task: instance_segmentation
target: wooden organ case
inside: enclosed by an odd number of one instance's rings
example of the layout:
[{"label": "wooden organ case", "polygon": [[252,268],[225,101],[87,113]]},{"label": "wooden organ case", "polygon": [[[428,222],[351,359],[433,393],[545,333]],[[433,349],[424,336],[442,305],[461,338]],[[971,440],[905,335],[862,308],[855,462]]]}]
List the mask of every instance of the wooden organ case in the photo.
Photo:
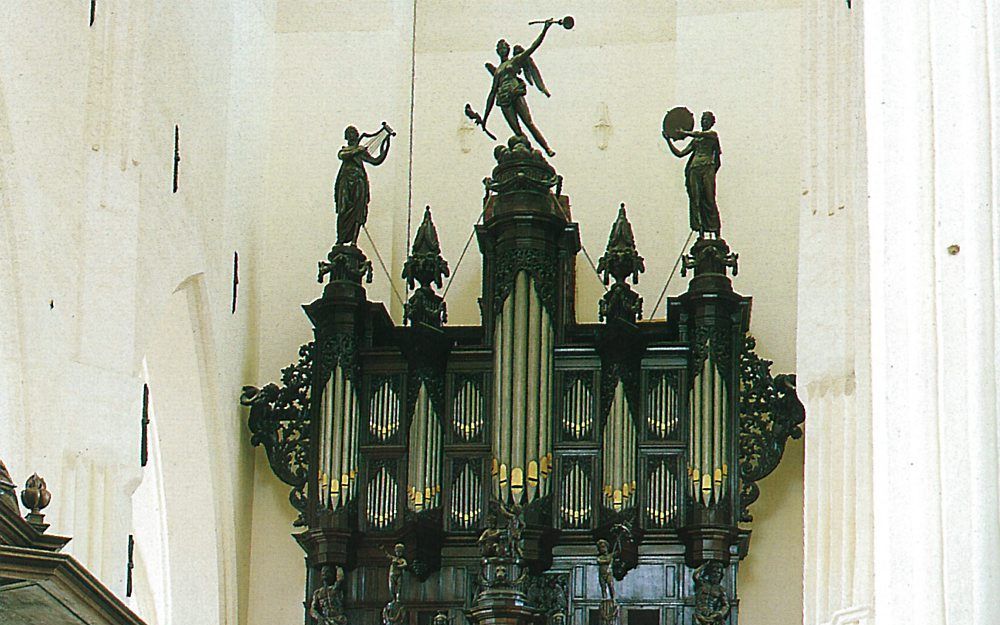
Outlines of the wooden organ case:
[{"label": "wooden organ case", "polygon": [[641,322],[642,301],[630,286],[644,269],[624,207],[619,210],[598,269],[608,287],[600,305],[600,323],[577,323],[574,304],[579,232],[560,178],[539,152],[513,142],[497,149],[497,166],[485,181],[484,220],[475,227],[483,262],[481,326],[448,326],[440,286],[448,272],[428,208],[403,271],[411,291],[402,326],[394,324],[382,303],[368,301],[362,281],[371,279],[371,264],[355,245],[334,246],[319,273],[327,282],[321,297],[303,307],[316,332],[277,384],[243,389],[254,445],[263,444],[276,475],[292,487],[290,502],[299,512],[297,539],[306,553],[305,623],[442,625],[466,620],[474,624],[629,625],[738,623],[737,567],[749,548],[748,507],[758,494],[756,482],[776,467],[788,437],[799,438],[805,413],[795,394],[794,376],[770,376],[769,363],[756,357],[748,334],[751,299],[734,292],[728,273],[736,274],[737,258],[720,237],[699,237],[683,260],[682,274],[691,274],[687,292],[667,302],[665,317]]}]

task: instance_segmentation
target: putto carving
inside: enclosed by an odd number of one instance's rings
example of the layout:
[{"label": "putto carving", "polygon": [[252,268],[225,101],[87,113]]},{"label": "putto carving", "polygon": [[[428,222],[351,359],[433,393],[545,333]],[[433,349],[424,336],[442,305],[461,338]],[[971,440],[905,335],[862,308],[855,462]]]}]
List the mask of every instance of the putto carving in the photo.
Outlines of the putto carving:
[{"label": "putto carving", "polygon": [[642,317],[642,298],[628,286],[627,280],[630,276],[633,284],[637,284],[639,275],[645,271],[644,259],[637,252],[632,226],[628,220],[624,203],[622,203],[610,234],[605,254],[598,260],[597,271],[603,275],[604,284],[608,285],[612,276],[615,282],[599,302],[599,317],[601,321],[614,319],[633,323]]},{"label": "putto carving", "polygon": [[731,609],[731,602],[721,582],[724,574],[723,564],[715,560],[710,560],[698,568],[693,575],[695,590],[695,604],[694,615],[697,625],[719,625],[724,622]]},{"label": "putto carving", "polygon": [[379,546],[389,560],[388,575],[388,588],[390,597],[394,601],[398,601],[400,596],[402,576],[404,570],[408,568],[408,563],[404,556],[405,554],[405,545],[401,543],[396,543],[393,548],[392,554],[385,550],[384,546]]},{"label": "putto carving", "polygon": [[344,135],[347,144],[339,150],[338,157],[341,161],[334,189],[335,206],[337,215],[337,245],[356,245],[358,237],[367,220],[370,189],[365,163],[378,167],[387,157],[391,138],[395,133],[384,121],[377,132],[361,134],[355,126],[347,126]]},{"label": "putto carving", "polygon": [[740,416],[739,459],[741,483],[740,500],[740,515],[742,523],[753,521],[748,508],[759,496],[758,482],[776,469],[781,459],[788,439],[799,439],[803,434],[801,426],[805,419],[805,409],[797,395],[795,384],[795,375],[780,374],[772,377],[770,370],[772,362],[761,358],[755,353],[756,339],[747,334],[740,357]]},{"label": "putto carving", "polygon": [[604,539],[599,539],[596,544],[598,552],[597,558],[598,568],[598,575],[602,598],[605,599],[615,600],[615,581],[613,573],[613,565],[618,555],[611,550],[610,544]]},{"label": "putto carving", "polygon": [[313,361],[314,343],[310,342],[300,347],[298,362],[282,369],[281,386],[271,383],[261,388],[244,385],[240,400],[241,404],[250,407],[248,422],[253,446],[263,445],[271,468],[277,477],[292,488],[288,500],[300,514],[293,525],[304,526],[304,512],[306,508],[305,488],[308,477],[308,459],[310,420],[308,410]]},{"label": "putto carving", "polygon": [[445,277],[450,275],[448,264],[442,257],[438,236],[431,215],[430,207],[426,206],[422,223],[417,230],[410,255],[404,265],[402,275],[410,290],[416,289],[404,305],[404,321],[414,325],[424,324],[433,327],[440,327],[447,320],[446,305],[442,297],[436,294],[431,285],[441,288]]}]

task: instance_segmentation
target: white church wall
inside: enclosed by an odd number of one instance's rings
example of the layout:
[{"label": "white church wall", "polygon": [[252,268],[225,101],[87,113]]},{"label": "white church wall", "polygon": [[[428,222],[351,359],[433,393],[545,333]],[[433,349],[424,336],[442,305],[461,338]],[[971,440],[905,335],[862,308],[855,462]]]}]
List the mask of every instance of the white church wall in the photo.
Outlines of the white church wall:
[{"label": "white church wall", "polygon": [[[166,592],[172,597],[133,597],[140,611],[157,604],[157,623],[237,623],[247,594],[252,452],[246,448],[242,413],[233,398],[257,365],[253,347],[254,231],[265,167],[273,16],[240,3],[190,4],[97,0],[93,26],[89,24],[90,2],[5,3],[0,9],[4,45],[0,50],[0,152],[3,156],[3,268],[0,287],[6,307],[3,349],[6,392],[0,426],[4,458],[20,481],[34,470],[46,477],[54,501],[46,511],[52,532],[74,536],[68,549],[114,591],[124,597],[128,535],[147,532],[157,511],[134,508],[131,496],[148,473],[138,466],[143,357],[149,356],[151,395],[174,399],[200,397],[195,410],[170,401],[159,407],[163,435],[192,433],[186,444],[164,441],[164,482],[171,493],[167,525],[175,543],[208,545],[204,561],[174,551],[167,559],[171,568],[183,564],[186,582],[165,591],[144,576],[136,592]],[[241,250],[240,308],[231,313],[233,251]],[[180,125],[180,175],[178,193],[171,193],[174,125]],[[198,497],[178,479],[197,466]],[[182,315],[165,312],[181,284]],[[150,556],[157,548],[139,543],[139,553]],[[195,388],[168,390],[182,379]],[[200,610],[205,599],[214,603],[210,612]],[[184,591],[184,583],[209,585]]]}]

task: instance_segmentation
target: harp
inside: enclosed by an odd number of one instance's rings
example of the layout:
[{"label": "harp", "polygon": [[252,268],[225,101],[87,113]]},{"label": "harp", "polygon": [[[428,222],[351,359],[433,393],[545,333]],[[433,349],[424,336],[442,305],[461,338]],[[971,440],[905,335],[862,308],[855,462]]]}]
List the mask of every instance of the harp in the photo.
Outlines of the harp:
[{"label": "harp", "polygon": [[376,157],[381,149],[383,143],[390,137],[396,135],[396,132],[383,120],[381,127],[373,133],[364,133],[360,135],[360,144],[371,157]]}]

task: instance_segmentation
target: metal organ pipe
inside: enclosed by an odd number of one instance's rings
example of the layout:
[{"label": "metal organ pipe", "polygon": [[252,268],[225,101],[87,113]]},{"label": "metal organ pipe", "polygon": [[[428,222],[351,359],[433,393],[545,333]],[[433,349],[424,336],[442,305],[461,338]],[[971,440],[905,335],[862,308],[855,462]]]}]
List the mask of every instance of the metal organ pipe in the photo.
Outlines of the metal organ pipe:
[{"label": "metal organ pipe", "polygon": [[635,475],[635,451],[637,447],[637,435],[623,384],[620,380],[615,389],[610,411],[607,417],[603,441],[603,490],[606,506],[618,510],[630,507],[634,501]]},{"label": "metal organ pipe", "polygon": [[493,445],[495,489],[501,498],[529,502],[548,493],[548,475],[551,469],[550,433],[551,385],[553,363],[552,340],[554,331],[548,311],[543,306],[532,278],[522,270],[515,279],[514,286],[504,303],[497,318],[494,339],[494,406]]},{"label": "metal organ pipe", "polygon": [[692,461],[688,471],[692,497],[703,506],[710,507],[720,502],[724,494],[728,467],[725,457],[727,438],[725,421],[729,408],[729,403],[725,381],[712,355],[711,344],[705,346],[708,353],[693,383],[691,391],[692,433],[689,442],[689,454]]},{"label": "metal organ pipe", "polygon": [[356,492],[355,478],[357,474],[358,400],[351,380],[338,363],[334,368],[323,390],[320,405],[321,419],[320,430],[321,444],[319,452],[319,490],[318,497],[321,505],[329,509],[338,509],[350,501]]}]

